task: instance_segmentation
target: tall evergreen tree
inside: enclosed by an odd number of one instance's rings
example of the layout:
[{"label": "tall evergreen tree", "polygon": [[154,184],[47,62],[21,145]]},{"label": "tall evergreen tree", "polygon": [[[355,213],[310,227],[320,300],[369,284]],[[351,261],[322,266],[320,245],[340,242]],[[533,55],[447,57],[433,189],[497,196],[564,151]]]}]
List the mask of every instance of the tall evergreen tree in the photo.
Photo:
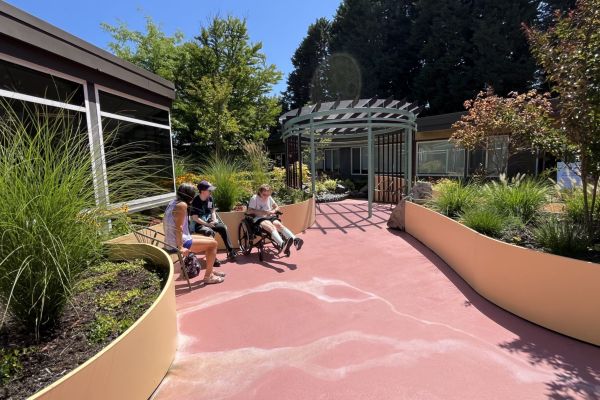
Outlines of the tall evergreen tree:
[{"label": "tall evergreen tree", "polygon": [[486,86],[492,86],[498,94],[504,95],[511,91],[524,91],[532,85],[535,68],[535,64],[527,48],[527,43],[520,26],[524,22],[530,24],[537,21],[540,2],[528,0],[508,0],[501,2],[490,0],[423,0],[418,5],[418,15],[414,24],[412,41],[419,54],[419,68],[413,82],[413,90],[419,101],[430,104],[429,113],[433,114],[457,111],[461,111],[464,100],[472,97]]},{"label": "tall evergreen tree", "polygon": [[[332,57],[328,65],[330,79],[328,83],[331,97],[386,97],[390,96],[403,97],[408,95],[410,75],[416,63],[416,58],[410,47],[409,39],[414,8],[413,2],[409,0],[344,0],[339,7],[332,25],[331,53]],[[348,86],[354,84],[357,93],[352,93]]]},{"label": "tall evergreen tree", "polygon": [[292,62],[294,69],[290,74],[287,81],[287,89],[283,94],[283,99],[284,107],[288,109],[298,108],[309,102],[315,103],[326,99],[325,87],[324,64],[329,54],[330,28],[330,22],[325,18],[319,18],[314,23],[309,26],[307,35],[302,41],[292,57]]}]

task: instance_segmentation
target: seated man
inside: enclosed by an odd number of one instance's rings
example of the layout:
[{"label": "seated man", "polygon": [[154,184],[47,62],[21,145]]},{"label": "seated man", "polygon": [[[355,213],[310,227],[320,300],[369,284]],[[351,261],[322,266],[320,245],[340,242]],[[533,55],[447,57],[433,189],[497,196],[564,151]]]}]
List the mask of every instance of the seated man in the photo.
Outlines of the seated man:
[{"label": "seated man", "polygon": [[[280,254],[283,250],[286,256],[290,256],[290,247],[294,244],[297,250],[300,250],[303,244],[303,240],[297,237],[286,227],[282,223],[278,218],[279,208],[271,196],[272,191],[269,185],[261,185],[257,193],[250,199],[248,207],[248,213],[254,215],[253,222],[256,226],[257,223],[261,228],[270,233],[272,240],[277,246]],[[281,235],[285,236],[285,242],[284,240]]]},{"label": "seated man", "polygon": [[226,247],[228,258],[233,259],[237,256],[237,252],[233,248],[228,233],[227,227],[217,218],[215,204],[211,194],[215,187],[205,180],[196,185],[199,193],[194,198],[191,205],[191,220],[192,218],[191,229],[192,233],[202,234],[206,236],[214,237],[216,231],[221,236]]}]

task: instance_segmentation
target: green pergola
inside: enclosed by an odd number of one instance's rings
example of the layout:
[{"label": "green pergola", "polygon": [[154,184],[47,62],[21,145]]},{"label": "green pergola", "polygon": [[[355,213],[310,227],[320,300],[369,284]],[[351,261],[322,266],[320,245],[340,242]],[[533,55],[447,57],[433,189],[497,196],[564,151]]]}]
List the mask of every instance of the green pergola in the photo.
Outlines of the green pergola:
[{"label": "green pergola", "polygon": [[[282,115],[279,120],[282,127],[282,138],[285,142],[291,139],[297,139],[299,143],[308,142],[310,147],[310,168],[312,177],[316,177],[316,140],[325,139],[331,139],[331,144],[349,144],[367,140],[368,156],[368,213],[371,218],[375,179],[375,138],[379,135],[383,135],[401,131],[405,134],[407,167],[407,171],[403,171],[407,183],[406,188],[407,193],[411,189],[412,165],[412,145],[416,129],[416,118],[421,109],[416,103],[410,103],[405,100],[383,99],[372,98],[320,103],[292,110]],[[315,179],[312,179],[312,192],[315,193]],[[300,154],[299,160],[301,166],[302,160]]]}]

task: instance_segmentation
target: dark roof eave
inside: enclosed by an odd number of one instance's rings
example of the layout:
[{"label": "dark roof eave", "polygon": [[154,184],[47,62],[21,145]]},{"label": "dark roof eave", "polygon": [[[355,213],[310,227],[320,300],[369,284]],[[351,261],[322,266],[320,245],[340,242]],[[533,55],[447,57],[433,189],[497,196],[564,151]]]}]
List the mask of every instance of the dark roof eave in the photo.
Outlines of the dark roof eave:
[{"label": "dark roof eave", "polygon": [[145,70],[106,51],[68,33],[5,2],[0,0],[0,33],[62,57],[67,58],[80,64],[122,80],[139,87],[170,99],[175,99],[175,88],[173,83],[157,75]]}]

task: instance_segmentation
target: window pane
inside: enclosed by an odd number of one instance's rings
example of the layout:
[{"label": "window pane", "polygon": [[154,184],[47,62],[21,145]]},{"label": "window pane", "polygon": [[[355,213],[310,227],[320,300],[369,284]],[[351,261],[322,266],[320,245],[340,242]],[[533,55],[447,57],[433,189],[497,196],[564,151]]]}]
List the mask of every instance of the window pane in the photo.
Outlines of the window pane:
[{"label": "window pane", "polygon": [[85,106],[83,88],[80,84],[21,66],[0,60],[0,89],[61,102],[81,106]]},{"label": "window pane", "polygon": [[489,175],[496,176],[506,171],[508,160],[508,136],[498,136],[490,139],[491,143],[487,150],[486,159],[486,168]]},{"label": "window pane", "polygon": [[417,144],[417,174],[422,175],[462,175],[464,172],[464,150],[455,147],[451,142],[444,140],[445,141],[423,142]]},{"label": "window pane", "polygon": [[340,169],[340,164],[339,149],[334,149],[333,151],[332,149],[333,165],[333,169],[337,171],[338,170]]},{"label": "window pane", "polygon": [[361,157],[360,152],[360,148],[352,148],[352,173],[355,174],[360,174],[361,169],[360,168],[360,163]]},{"label": "window pane", "polygon": [[362,147],[361,150],[361,173],[364,174],[368,174],[368,148],[366,147]]},{"label": "window pane", "polygon": [[101,111],[120,115],[165,125],[169,125],[169,115],[168,111],[157,108],[144,104],[127,99],[111,94],[105,92],[99,91],[99,95]]},{"label": "window pane", "polygon": [[[134,200],[174,192],[174,184],[170,134],[169,130],[131,123],[108,118],[102,118],[102,122],[108,173],[110,202],[115,203]],[[116,185],[115,174],[127,177],[127,182]],[[150,182],[145,186],[142,182]]]}]

